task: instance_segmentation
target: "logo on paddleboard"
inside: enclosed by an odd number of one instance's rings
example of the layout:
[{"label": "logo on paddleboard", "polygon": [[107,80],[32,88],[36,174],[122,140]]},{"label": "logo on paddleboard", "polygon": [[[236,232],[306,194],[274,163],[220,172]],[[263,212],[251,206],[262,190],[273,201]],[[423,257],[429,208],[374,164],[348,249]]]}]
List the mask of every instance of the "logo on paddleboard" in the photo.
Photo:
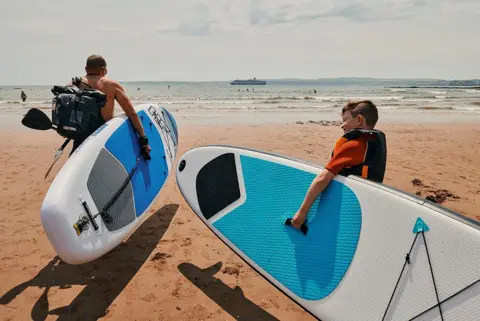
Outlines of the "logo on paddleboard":
[{"label": "logo on paddleboard", "polygon": [[173,161],[174,153],[177,147],[177,139],[174,131],[173,130],[173,124],[171,123],[170,118],[166,115],[166,111],[162,109],[160,114],[155,106],[149,106],[148,111],[155,121],[161,130],[161,134],[166,146],[166,150],[171,161]]}]

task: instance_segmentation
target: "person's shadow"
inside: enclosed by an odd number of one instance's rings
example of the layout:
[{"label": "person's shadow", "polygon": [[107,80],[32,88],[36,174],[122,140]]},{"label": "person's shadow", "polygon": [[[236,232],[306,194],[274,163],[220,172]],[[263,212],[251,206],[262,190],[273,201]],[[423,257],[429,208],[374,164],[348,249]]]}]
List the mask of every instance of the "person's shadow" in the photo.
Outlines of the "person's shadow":
[{"label": "person's shadow", "polygon": [[202,269],[191,263],[183,263],[178,266],[179,271],[190,281],[207,295],[235,319],[238,320],[251,321],[258,320],[277,321],[279,320],[245,297],[241,288],[237,286],[233,289],[218,279],[213,276],[221,270],[222,262],[217,262],[216,264],[204,269]]},{"label": "person's shadow", "polygon": [[[9,303],[30,286],[35,286],[46,289],[33,307],[31,314],[33,321],[44,321],[48,315],[59,315],[58,320],[95,320],[106,315],[111,304],[139,270],[156,247],[169,225],[179,206],[178,204],[169,204],[154,213],[123,243],[102,257],[92,262],[80,265],[69,265],[55,257],[32,279],[16,286],[3,295],[0,299],[0,304],[5,305]],[[61,289],[69,288],[73,285],[84,285],[85,287],[69,305],[49,311],[48,292],[51,287],[57,286]]]}]

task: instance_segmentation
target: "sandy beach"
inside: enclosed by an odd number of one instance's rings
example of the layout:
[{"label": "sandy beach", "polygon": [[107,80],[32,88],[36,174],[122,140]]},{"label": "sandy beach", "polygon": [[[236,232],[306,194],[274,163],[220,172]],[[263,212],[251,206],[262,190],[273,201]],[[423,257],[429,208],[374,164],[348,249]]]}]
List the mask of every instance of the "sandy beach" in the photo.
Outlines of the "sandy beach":
[{"label": "sandy beach", "polygon": [[[0,314],[2,320],[270,320],[314,320],[310,315],[262,278],[222,243],[193,213],[182,197],[172,174],[146,220],[129,239],[102,258],[82,266],[72,266],[60,262],[42,229],[39,214],[40,206],[54,176],[66,160],[66,155],[56,164],[49,178],[42,179],[62,138],[53,132],[38,132],[31,130],[17,129],[9,132],[0,132],[1,163],[0,188]],[[388,147],[388,159],[385,184],[422,197],[430,197],[439,201],[443,206],[480,221],[480,160],[479,123],[459,123],[431,123],[427,124],[379,123],[378,128],[386,132]],[[255,125],[196,125],[180,123],[179,156],[194,146],[209,144],[227,144],[265,150],[325,165],[335,141],[342,132],[337,126],[326,126],[305,121],[301,123]]]}]

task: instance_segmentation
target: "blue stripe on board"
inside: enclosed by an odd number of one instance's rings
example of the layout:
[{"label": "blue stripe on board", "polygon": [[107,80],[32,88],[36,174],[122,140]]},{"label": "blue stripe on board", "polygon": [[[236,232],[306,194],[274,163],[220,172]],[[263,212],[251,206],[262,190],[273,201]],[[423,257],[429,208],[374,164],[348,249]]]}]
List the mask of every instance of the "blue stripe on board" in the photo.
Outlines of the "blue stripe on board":
[{"label": "blue stripe on board", "polygon": [[308,233],[305,237],[301,232],[284,224],[285,219],[293,216],[300,205],[315,175],[291,167],[241,155],[241,162],[247,195],[245,203],[212,224],[227,238],[247,256],[274,278],[298,296],[308,300],[318,300],[327,296],[338,286],[351,264],[358,242],[361,226],[361,209],[358,199],[350,188],[334,180],[315,202],[307,218]]},{"label": "blue stripe on board", "polygon": [[[142,215],[161,189],[168,175],[168,169],[165,157],[164,147],[159,133],[147,114],[143,110],[137,113],[141,120],[151,148],[151,161],[146,161],[141,157],[138,168],[131,180],[133,189],[136,213],[137,217]],[[137,156],[140,152],[137,135],[131,121],[127,120],[114,132],[105,144],[106,149],[110,151],[122,164],[129,173],[134,168]]]}]

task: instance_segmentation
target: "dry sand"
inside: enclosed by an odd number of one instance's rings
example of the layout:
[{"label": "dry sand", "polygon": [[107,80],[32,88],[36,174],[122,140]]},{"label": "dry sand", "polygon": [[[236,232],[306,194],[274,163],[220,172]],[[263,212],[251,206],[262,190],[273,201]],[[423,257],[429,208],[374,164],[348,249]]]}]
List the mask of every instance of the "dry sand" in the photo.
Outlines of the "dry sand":
[{"label": "dry sand", "polygon": [[[43,176],[52,159],[54,151],[63,140],[53,132],[23,131],[0,133],[1,161],[0,208],[0,316],[5,320],[150,320],[314,320],[305,311],[263,279],[214,236],[193,213],[183,199],[177,188],[174,175],[170,176],[167,184],[154,206],[151,215],[128,240],[100,259],[82,266],[72,266],[60,262],[44,233],[39,219],[39,210],[46,192],[54,176],[65,161],[66,155],[55,165],[50,177],[44,180]],[[446,189],[458,197],[447,197],[442,205],[475,219],[480,219],[480,159],[479,124],[456,124],[419,125],[391,124],[378,126],[387,134],[388,148],[388,161],[385,184],[413,193],[420,192],[422,197],[434,194],[435,190]],[[334,141],[341,133],[338,127],[313,124],[291,124],[259,126],[238,125],[226,126],[181,126],[179,155],[195,146],[219,143],[261,149],[299,158],[324,165],[329,157]],[[418,178],[416,186],[411,182]]]}]

